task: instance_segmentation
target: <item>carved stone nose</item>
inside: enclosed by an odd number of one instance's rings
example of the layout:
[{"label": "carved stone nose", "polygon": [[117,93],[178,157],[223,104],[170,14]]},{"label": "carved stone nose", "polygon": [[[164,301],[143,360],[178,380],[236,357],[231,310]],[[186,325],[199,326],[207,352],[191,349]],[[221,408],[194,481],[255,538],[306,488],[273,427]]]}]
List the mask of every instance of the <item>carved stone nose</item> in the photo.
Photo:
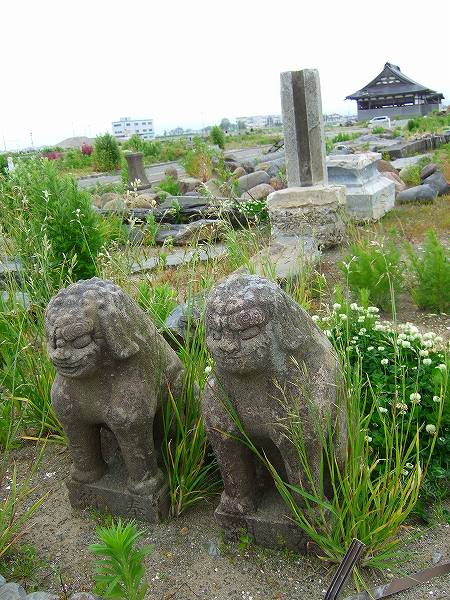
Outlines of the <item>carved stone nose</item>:
[{"label": "carved stone nose", "polygon": [[236,338],[229,334],[224,334],[219,342],[219,346],[222,352],[226,353],[230,353],[234,352],[239,349],[239,342]]}]

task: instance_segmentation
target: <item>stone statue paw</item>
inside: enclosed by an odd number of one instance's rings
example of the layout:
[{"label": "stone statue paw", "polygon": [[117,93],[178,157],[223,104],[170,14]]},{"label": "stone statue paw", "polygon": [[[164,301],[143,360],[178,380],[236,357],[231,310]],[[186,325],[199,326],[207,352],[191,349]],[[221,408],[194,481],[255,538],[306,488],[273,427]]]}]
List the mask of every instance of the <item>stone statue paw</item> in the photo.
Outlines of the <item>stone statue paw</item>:
[{"label": "stone statue paw", "polygon": [[156,474],[152,476],[148,475],[140,480],[136,480],[130,477],[128,480],[128,487],[129,491],[135,494],[140,495],[153,495],[161,486],[164,480],[162,472],[159,469]]},{"label": "stone statue paw", "polygon": [[222,494],[220,503],[217,509],[218,513],[223,512],[225,513],[242,515],[247,514],[253,514],[256,510],[256,505],[253,499],[248,496],[236,498],[231,497],[224,492]]},{"label": "stone statue paw", "polygon": [[83,470],[77,469],[73,464],[71,470],[71,476],[73,480],[83,483],[92,483],[101,479],[107,470],[107,464],[104,462],[99,464],[98,468],[88,470],[84,469]]}]

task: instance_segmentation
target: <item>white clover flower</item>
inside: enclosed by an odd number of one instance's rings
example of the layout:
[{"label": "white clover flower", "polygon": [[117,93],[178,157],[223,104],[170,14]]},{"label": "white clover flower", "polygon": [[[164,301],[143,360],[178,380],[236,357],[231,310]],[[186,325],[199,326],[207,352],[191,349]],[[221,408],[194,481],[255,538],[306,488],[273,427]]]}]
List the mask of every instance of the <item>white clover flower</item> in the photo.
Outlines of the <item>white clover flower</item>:
[{"label": "white clover flower", "polygon": [[429,355],[429,351],[424,349],[421,349],[419,352],[419,354],[421,357],[425,357]]},{"label": "white clover flower", "polygon": [[329,330],[324,330],[324,334],[329,338],[332,337],[332,332]]},{"label": "white clover flower", "polygon": [[363,316],[360,316],[360,318],[359,316],[357,320],[359,323],[363,323],[365,321],[365,317]]},{"label": "white clover flower", "polygon": [[374,331],[386,331],[386,327],[382,324],[380,323],[376,323],[374,326]]},{"label": "white clover flower", "polygon": [[404,415],[407,412],[408,408],[407,404],[403,403],[397,403],[396,406],[397,410],[398,408]]},{"label": "white clover flower", "polygon": [[415,466],[411,463],[406,463],[405,466],[406,468],[411,469]]},{"label": "white clover flower", "polygon": [[358,335],[364,335],[367,331],[367,329],[365,328],[361,328],[358,333]]},{"label": "white clover flower", "polygon": [[398,339],[401,340],[403,340],[407,338],[407,335],[405,333],[401,333],[398,335]]},{"label": "white clover flower", "polygon": [[387,358],[384,358],[380,361],[382,365],[387,365],[389,361]]},{"label": "white clover flower", "polygon": [[428,340],[432,339],[436,337],[436,334],[433,332],[425,332],[427,333],[423,334],[423,338],[426,340]]},{"label": "white clover flower", "polygon": [[422,362],[423,362],[424,365],[428,366],[432,364],[432,362],[431,358],[424,358]]},{"label": "white clover flower", "polygon": [[314,315],[311,317],[314,322],[316,322],[321,318],[317,315]]},{"label": "white clover flower", "polygon": [[381,352],[385,350],[385,347],[383,346],[379,346],[378,348],[378,352],[379,351]]},{"label": "white clover flower", "polygon": [[339,315],[340,319],[344,321],[348,319],[348,316],[344,313],[340,313]]},{"label": "white clover flower", "polygon": [[364,438],[367,443],[370,443],[372,441],[372,437],[367,435],[366,434],[365,438]]},{"label": "white clover flower", "polygon": [[434,339],[434,340],[436,343],[444,341],[442,340],[444,339],[440,336],[436,336]]},{"label": "white clover flower", "polygon": [[207,365],[204,370],[205,374],[209,375],[212,371],[212,366],[208,365]]},{"label": "white clover flower", "polygon": [[439,371],[443,372],[447,370],[447,368],[445,364],[439,364],[439,365],[434,368],[441,370]]},{"label": "white clover flower", "polygon": [[367,308],[367,312],[370,313],[377,313],[379,312],[379,308],[374,306],[370,306]]},{"label": "white clover flower", "polygon": [[388,411],[388,409],[384,407],[379,407],[379,412],[383,414],[387,413]]},{"label": "white clover flower", "polygon": [[431,434],[429,435],[434,435],[436,432],[436,426],[433,424],[427,424],[425,428],[427,433]]},{"label": "white clover flower", "polygon": [[433,401],[436,402],[440,402],[441,400],[440,396],[434,395],[433,397]]},{"label": "white clover flower", "polygon": [[402,475],[407,476],[409,474],[407,470],[405,469],[404,469],[401,471]]},{"label": "white clover flower", "polygon": [[422,343],[425,348],[432,348],[434,344],[432,343],[434,342],[428,339],[425,339]]},{"label": "white clover flower", "polygon": [[338,311],[341,307],[341,304],[337,303],[334,303],[333,305],[333,309],[334,311]]},{"label": "white clover flower", "polygon": [[374,346],[370,346],[366,349],[369,351],[373,351],[374,350]]},{"label": "white clover flower", "polygon": [[411,348],[411,344],[410,341],[406,340],[401,340],[400,344],[401,344],[402,347],[407,348]]},{"label": "white clover flower", "polygon": [[415,392],[413,393],[411,393],[409,397],[412,403],[417,404],[419,404],[421,400],[421,396],[419,393]]},{"label": "white clover flower", "polygon": [[358,303],[351,303],[350,306],[351,309],[357,311],[359,308],[357,304]]}]

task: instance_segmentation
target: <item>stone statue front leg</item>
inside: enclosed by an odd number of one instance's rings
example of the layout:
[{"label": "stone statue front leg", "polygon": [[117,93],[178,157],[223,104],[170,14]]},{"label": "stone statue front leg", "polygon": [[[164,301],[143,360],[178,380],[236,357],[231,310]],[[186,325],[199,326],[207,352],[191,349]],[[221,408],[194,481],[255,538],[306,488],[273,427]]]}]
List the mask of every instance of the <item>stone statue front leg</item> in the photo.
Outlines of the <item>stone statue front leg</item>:
[{"label": "stone statue front leg", "polygon": [[107,465],[103,459],[101,450],[100,435],[100,426],[95,424],[91,424],[80,422],[63,423],[68,440],[69,449],[71,453],[73,462],[71,473],[72,478],[77,481],[84,483],[91,483],[101,479],[107,469]]}]

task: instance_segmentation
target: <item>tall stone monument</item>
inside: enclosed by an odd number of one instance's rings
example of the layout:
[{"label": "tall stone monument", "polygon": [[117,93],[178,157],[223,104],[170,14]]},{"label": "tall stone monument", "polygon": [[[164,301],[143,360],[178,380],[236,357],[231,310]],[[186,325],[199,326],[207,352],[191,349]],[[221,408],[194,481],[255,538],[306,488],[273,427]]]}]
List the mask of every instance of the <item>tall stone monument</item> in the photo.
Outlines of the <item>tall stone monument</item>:
[{"label": "tall stone monument", "polygon": [[284,132],[288,189],[274,192],[268,196],[268,208],[272,229],[271,245],[268,250],[259,254],[254,260],[254,265],[258,273],[265,274],[266,269],[275,270],[278,279],[294,277],[300,272],[305,261],[314,261],[320,256],[320,250],[338,244],[343,238],[345,229],[341,215],[345,207],[345,186],[328,184],[319,75],[316,69],[306,69],[295,72],[286,72],[281,74],[281,98]]},{"label": "tall stone monument", "polygon": [[140,191],[151,188],[151,184],[148,180],[145,171],[143,161],[143,152],[128,152],[124,154],[128,168],[128,186],[130,190],[136,190]]},{"label": "tall stone monument", "polygon": [[51,394],[53,406],[66,434],[73,462],[67,483],[71,505],[80,508],[91,506],[106,510],[116,515],[156,522],[168,515],[168,484],[162,472],[157,440],[162,438],[161,410],[170,393],[179,394],[182,388],[183,367],[179,358],[157,331],[152,321],[127,294],[111,282],[93,278],[79,281],[60,291],[48,304],[45,315],[48,353],[57,371]]}]

